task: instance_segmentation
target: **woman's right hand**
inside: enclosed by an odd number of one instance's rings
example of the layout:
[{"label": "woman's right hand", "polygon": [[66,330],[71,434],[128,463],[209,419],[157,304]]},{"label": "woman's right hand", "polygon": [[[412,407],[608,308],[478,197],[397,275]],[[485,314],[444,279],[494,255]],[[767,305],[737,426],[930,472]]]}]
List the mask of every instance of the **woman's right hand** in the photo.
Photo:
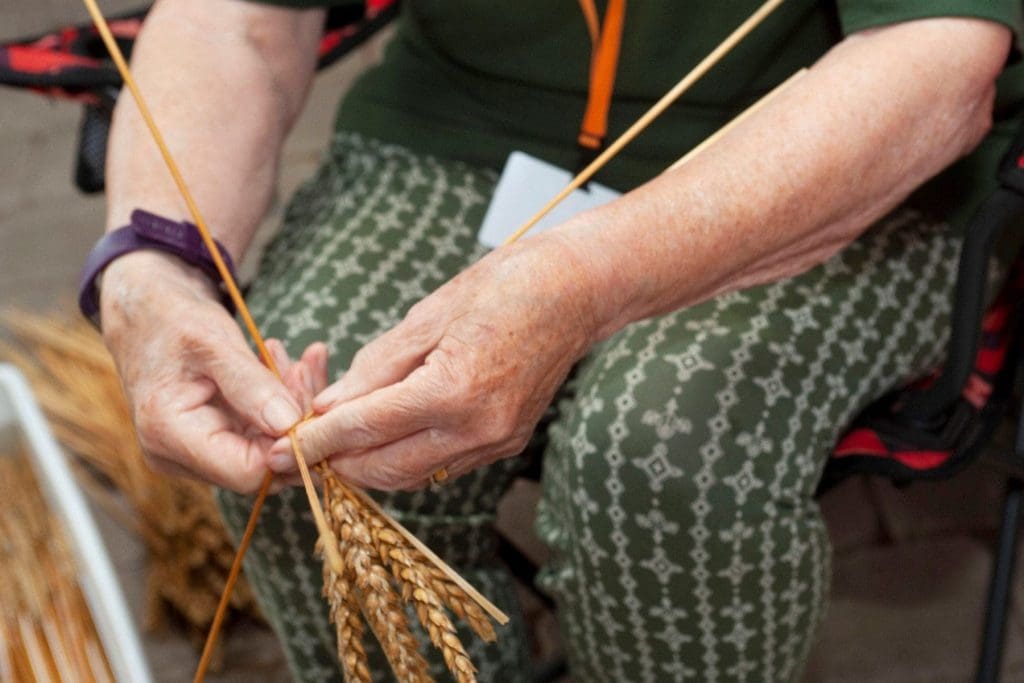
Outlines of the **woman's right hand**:
[{"label": "woman's right hand", "polygon": [[[118,258],[104,272],[101,295],[101,316],[104,339],[117,365],[142,447],[155,471],[194,477],[239,492],[255,492],[267,471],[268,447],[302,418],[301,406],[292,393],[250,350],[238,326],[218,300],[217,293],[204,274],[172,257],[158,252],[140,251]],[[302,361],[311,376],[326,375],[326,349],[317,343],[304,352]],[[279,341],[267,342],[275,356],[287,358]]]}]

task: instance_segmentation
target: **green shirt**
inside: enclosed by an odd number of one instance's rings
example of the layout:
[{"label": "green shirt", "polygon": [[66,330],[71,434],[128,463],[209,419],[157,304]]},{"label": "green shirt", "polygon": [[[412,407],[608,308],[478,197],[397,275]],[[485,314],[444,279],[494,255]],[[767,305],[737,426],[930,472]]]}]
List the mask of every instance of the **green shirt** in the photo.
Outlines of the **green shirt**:
[{"label": "green shirt", "polygon": [[[340,106],[337,126],[429,153],[500,169],[510,150],[520,149],[572,170],[579,158],[575,142],[585,105],[591,47],[585,21],[576,0],[405,0],[395,36],[381,65],[363,75]],[[1019,37],[1024,26],[1021,0],[788,0],[601,172],[597,180],[623,191],[648,180],[795,71],[813,63],[849,32],[906,20],[934,16],[972,16],[1007,24]],[[634,0],[628,4],[609,126],[610,139],[625,129],[762,4],[764,0],[710,0],[683,2]],[[1024,101],[1024,67],[1010,66],[1000,79],[996,129],[974,154],[952,167],[918,193],[915,202],[959,223],[994,184],[993,171]],[[300,5],[331,4],[314,0],[267,0],[281,4]],[[597,0],[602,13],[606,2]]]}]

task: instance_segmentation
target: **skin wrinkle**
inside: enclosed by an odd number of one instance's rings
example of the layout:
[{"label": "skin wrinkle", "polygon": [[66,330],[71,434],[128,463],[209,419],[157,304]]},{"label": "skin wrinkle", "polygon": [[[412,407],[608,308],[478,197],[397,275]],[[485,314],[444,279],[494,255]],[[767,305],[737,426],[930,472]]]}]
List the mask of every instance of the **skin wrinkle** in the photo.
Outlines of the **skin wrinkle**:
[{"label": "skin wrinkle", "polygon": [[[523,363],[513,357],[497,372],[474,378],[452,365],[452,359],[469,358],[469,364],[483,367],[498,368],[500,359],[494,358],[490,339],[496,334],[492,327],[473,327],[468,338],[450,334],[427,358],[426,364],[404,381],[411,386],[416,386],[418,377],[423,376],[429,381],[440,381],[440,386],[431,390],[429,396],[439,396],[440,400],[432,403],[428,400],[418,408],[421,413],[429,413],[447,429],[456,429],[457,438],[445,439],[439,429],[429,429],[401,436],[401,440],[415,441],[420,435],[426,438],[432,451],[437,452],[439,444],[451,444],[447,451],[463,462],[467,454],[490,459],[510,455],[521,450],[529,436],[529,431],[523,427],[534,422],[544,410],[544,404],[537,401],[519,403],[500,396],[500,388],[519,373]],[[388,463],[387,467],[393,485],[403,487],[413,484],[422,485],[421,471]],[[311,449],[317,448],[317,444],[338,442],[311,423],[300,432],[304,445]],[[348,430],[349,450],[366,445],[358,436],[362,432],[374,432],[374,425],[361,425]],[[331,461],[345,467],[362,469],[354,456],[335,453]],[[556,386],[564,379],[565,371],[544,373],[545,384]],[[468,415],[458,410],[467,403],[478,406],[478,410]],[[378,468],[388,460],[382,452],[373,465]],[[435,367],[442,370],[442,374],[433,376],[427,371]],[[370,482],[375,484],[382,473],[378,470]],[[337,459],[340,454],[347,461],[343,464]],[[491,445],[480,448],[480,442]]]}]

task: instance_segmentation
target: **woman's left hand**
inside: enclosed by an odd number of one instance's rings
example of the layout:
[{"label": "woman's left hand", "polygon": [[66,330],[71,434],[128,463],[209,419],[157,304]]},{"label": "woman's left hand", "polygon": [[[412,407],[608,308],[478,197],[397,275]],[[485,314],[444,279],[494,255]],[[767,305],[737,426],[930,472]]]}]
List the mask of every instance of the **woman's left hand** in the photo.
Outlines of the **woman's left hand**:
[{"label": "woman's left hand", "polygon": [[[375,489],[408,489],[423,486],[442,466],[454,477],[502,457],[517,454],[524,448],[536,424],[574,364],[598,338],[597,305],[601,292],[592,291],[574,252],[559,237],[549,233],[489,254],[414,306],[401,323],[359,350],[345,376],[319,394],[312,405],[319,416],[300,426],[298,433],[308,463],[329,459],[330,465],[345,481]],[[296,467],[287,440],[280,440],[271,450],[270,465],[276,472],[289,473]]]}]

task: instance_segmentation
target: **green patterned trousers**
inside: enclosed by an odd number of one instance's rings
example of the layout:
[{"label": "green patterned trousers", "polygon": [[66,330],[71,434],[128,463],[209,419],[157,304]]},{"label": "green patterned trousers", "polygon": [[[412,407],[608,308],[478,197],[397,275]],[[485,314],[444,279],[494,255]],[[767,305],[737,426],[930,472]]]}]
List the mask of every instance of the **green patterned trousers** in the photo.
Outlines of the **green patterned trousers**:
[{"label": "green patterned trousers", "polygon": [[[919,375],[941,358],[960,240],[910,210],[899,210],[825,264],[793,279],[723,296],[704,304],[631,325],[592,350],[557,398],[557,415],[544,437],[542,499],[535,529],[553,553],[540,582],[555,598],[571,671],[577,681],[793,681],[799,678],[828,596],[830,552],[827,532],[812,494],[837,434],[859,410],[895,384]],[[400,320],[409,307],[485,253],[474,238],[497,178],[493,172],[340,133],[320,171],[296,196],[250,290],[251,309],[266,335],[283,339],[294,355],[316,339],[329,343],[332,373],[343,371],[358,348]],[[493,528],[496,507],[523,461],[510,457],[436,489],[379,496],[390,511],[514,618],[493,646],[466,639],[483,681],[527,680],[531,669],[512,579],[495,558]],[[321,571],[313,552],[315,529],[301,491],[288,491],[268,501],[245,568],[285,649],[296,681],[340,680],[334,637],[320,593]],[[251,504],[245,497],[221,494],[222,509],[231,527],[240,533]],[[432,671],[446,681],[442,662],[434,655]],[[378,659],[376,675],[386,681],[390,670]]]}]

